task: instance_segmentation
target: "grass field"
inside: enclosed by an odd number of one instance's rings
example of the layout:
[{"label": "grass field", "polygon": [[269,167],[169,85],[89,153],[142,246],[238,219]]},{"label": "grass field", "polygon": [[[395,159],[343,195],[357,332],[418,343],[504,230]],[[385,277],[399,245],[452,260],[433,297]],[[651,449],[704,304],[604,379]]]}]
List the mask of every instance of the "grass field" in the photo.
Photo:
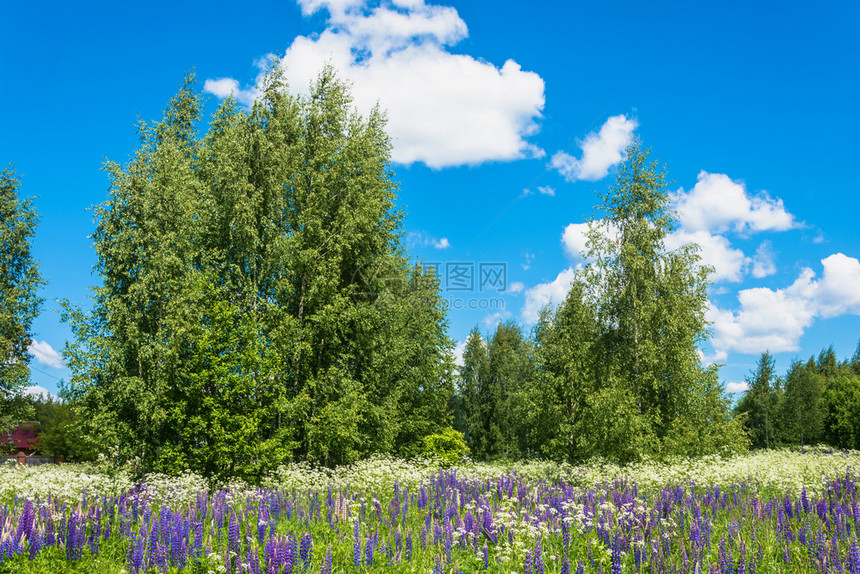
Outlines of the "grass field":
[{"label": "grass field", "polygon": [[199,572],[308,573],[389,571],[394,572],[524,572],[530,574],[566,572],[724,572],[842,572],[860,574],[860,453],[815,452],[766,451],[743,456],[641,464],[621,468],[598,460],[580,467],[539,461],[526,464],[467,464],[443,470],[431,462],[377,458],[329,471],[300,464],[282,468],[257,487],[237,483],[212,485],[192,474],[174,477],[150,475],[136,484],[126,472],[99,466],[0,467],[0,572]]}]

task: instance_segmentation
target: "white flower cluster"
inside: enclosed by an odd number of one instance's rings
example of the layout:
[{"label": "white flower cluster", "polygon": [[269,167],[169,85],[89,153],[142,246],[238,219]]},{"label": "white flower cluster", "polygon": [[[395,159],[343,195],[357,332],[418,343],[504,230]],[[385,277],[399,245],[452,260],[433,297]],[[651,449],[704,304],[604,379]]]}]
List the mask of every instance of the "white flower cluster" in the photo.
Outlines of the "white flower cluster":
[{"label": "white flower cluster", "polygon": [[[753,482],[759,486],[797,494],[805,487],[810,495],[821,492],[825,481],[849,470],[860,471],[860,451],[833,452],[820,447],[803,453],[793,450],[767,450],[726,458],[715,456],[690,459],[677,459],[668,463],[648,461],[622,466],[598,459],[582,465],[559,464],[546,461],[506,464],[468,462],[450,469],[462,479],[473,481],[495,480],[510,472],[526,480],[531,492],[542,481],[551,483],[560,480],[581,489],[603,486],[616,479],[626,479],[644,490],[672,485],[727,486],[744,481]],[[387,456],[376,456],[352,465],[329,469],[298,463],[283,466],[263,481],[263,488],[291,491],[325,491],[328,487],[347,488],[369,499],[390,495],[396,482],[403,489],[413,490],[427,483],[442,470],[439,461],[431,459],[405,460]],[[127,492],[136,486],[129,473],[121,470],[109,472],[99,466],[67,464],[62,466],[45,465],[36,467],[0,465],[0,496],[6,499],[17,497],[43,500],[49,496],[78,501],[82,496],[114,496]],[[208,491],[205,478],[190,472],[176,476],[153,474],[145,476],[139,490],[148,500],[177,507],[193,502],[198,493]],[[259,492],[241,480],[219,485],[236,497],[258,496]],[[517,508],[504,506],[498,518],[509,527],[524,528]],[[574,514],[574,524],[581,529],[590,518]],[[640,510],[634,506],[623,510],[633,516]]]}]

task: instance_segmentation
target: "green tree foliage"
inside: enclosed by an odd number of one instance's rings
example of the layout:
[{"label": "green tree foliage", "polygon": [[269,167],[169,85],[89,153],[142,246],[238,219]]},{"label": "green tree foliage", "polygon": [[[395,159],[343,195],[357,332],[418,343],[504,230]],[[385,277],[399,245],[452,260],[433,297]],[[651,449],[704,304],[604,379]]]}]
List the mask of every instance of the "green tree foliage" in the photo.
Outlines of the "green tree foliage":
[{"label": "green tree foliage", "polygon": [[401,215],[394,207],[396,188],[389,169],[390,142],[384,131],[385,116],[376,109],[365,119],[352,111],[348,87],[326,68],[306,98],[288,94],[275,67],[261,86],[262,95],[247,112],[229,98],[220,106],[203,138],[196,133],[202,106],[189,80],[171,101],[161,123],[140,126],[141,146],[128,166],[107,164],[112,184],[109,200],[97,210],[98,227],[94,236],[102,285],[95,289],[94,311],[89,315],[66,306],[78,342],[66,348],[73,377],[66,395],[83,410],[92,431],[118,447],[121,458],[141,457],[145,467],[169,471],[190,468],[212,475],[254,477],[295,456],[330,465],[350,462],[372,452],[420,453],[424,438],[450,423],[445,406],[453,391],[444,306],[432,271],[409,266],[399,240]]},{"label": "green tree foliage", "polygon": [[860,377],[851,373],[839,373],[827,380],[827,385],[823,400],[826,410],[826,417],[824,422],[826,443],[839,448],[860,450]]},{"label": "green tree foliage", "polygon": [[822,439],[825,412],[822,400],[827,381],[826,377],[818,372],[814,363],[805,365],[799,361],[793,361],[784,377],[784,390],[779,407],[779,425],[782,441],[789,444],[798,444],[802,446],[816,443]]},{"label": "green tree foliage", "polygon": [[460,393],[462,397],[462,409],[463,431],[472,452],[478,459],[517,459],[529,455],[530,431],[524,420],[527,393],[536,374],[533,343],[524,336],[519,325],[511,320],[499,324],[486,344],[476,328],[469,335],[463,357],[464,366],[460,370]]},{"label": "green tree foliage", "polygon": [[776,438],[775,429],[778,409],[781,398],[781,389],[775,371],[775,362],[771,354],[765,351],[760,357],[755,370],[746,380],[749,388],[736,407],[736,412],[744,415],[744,423],[749,432],[753,448],[771,448],[775,446]]},{"label": "green tree foliage", "polygon": [[526,453],[526,427],[522,423],[522,391],[526,388],[535,374],[531,342],[525,338],[519,325],[511,320],[499,324],[489,342],[487,350],[487,368],[486,377],[482,382],[481,405],[483,428],[485,435],[484,448],[486,457],[511,459],[520,458]]},{"label": "green tree foliage", "polygon": [[449,466],[462,462],[463,458],[469,454],[469,450],[464,441],[463,434],[447,426],[441,433],[428,435],[424,439],[424,454],[436,456]]},{"label": "green tree foliage", "polygon": [[663,241],[675,225],[664,173],[637,142],[627,149],[627,160],[620,166],[616,183],[601,195],[604,217],[590,222],[586,256],[589,263],[575,278],[570,297],[549,322],[545,321],[538,328],[547,393],[539,401],[555,431],[544,431],[545,436],[557,436],[543,445],[549,454],[576,459],[598,454],[626,462],[645,454],[659,456],[745,448],[745,443],[738,423],[731,418],[727,400],[716,381],[716,373],[702,365],[696,348],[708,335],[705,317],[709,268],[700,265],[695,244],[667,252]]},{"label": "green tree foliage", "polygon": [[82,431],[81,418],[70,404],[49,397],[39,396],[32,399],[33,415],[33,420],[38,421],[40,425],[39,439],[41,452],[48,456],[62,457],[65,461],[70,462],[92,461],[96,459],[98,445],[91,442]]},{"label": "green tree foliage", "polygon": [[471,330],[467,338],[463,354],[463,365],[459,367],[458,402],[458,413],[457,418],[466,443],[470,445],[472,452],[482,458],[485,451],[483,425],[483,419],[481,411],[481,396],[482,382],[486,381],[488,364],[487,347],[477,327]]},{"label": "green tree foliage", "polygon": [[547,308],[543,310],[535,330],[539,376],[529,396],[534,404],[530,410],[529,424],[532,429],[534,445],[538,445],[542,454],[556,460],[574,460],[596,454],[601,450],[599,444],[593,443],[586,423],[593,404],[598,399],[594,394],[598,386],[594,377],[596,370],[594,363],[595,343],[597,336],[597,326],[593,308],[589,306],[582,282],[574,282],[564,301],[553,315]]},{"label": "green tree foliage", "polygon": [[12,415],[10,402],[19,391],[28,384],[30,355],[27,350],[31,340],[31,323],[38,314],[44,299],[37,296],[38,289],[45,283],[31,254],[31,243],[37,224],[37,217],[31,199],[22,199],[17,195],[21,183],[11,167],[0,171],[0,404],[1,414],[5,419]]}]

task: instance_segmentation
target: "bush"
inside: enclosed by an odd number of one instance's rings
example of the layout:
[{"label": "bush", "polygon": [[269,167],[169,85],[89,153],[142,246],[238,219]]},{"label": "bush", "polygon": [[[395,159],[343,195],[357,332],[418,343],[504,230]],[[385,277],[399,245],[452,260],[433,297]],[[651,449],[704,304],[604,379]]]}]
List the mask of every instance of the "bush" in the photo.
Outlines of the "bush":
[{"label": "bush", "polygon": [[451,466],[457,464],[462,461],[463,457],[469,454],[469,450],[464,441],[463,434],[447,426],[440,434],[429,435],[424,437],[424,453],[428,455],[436,456],[447,466]]}]

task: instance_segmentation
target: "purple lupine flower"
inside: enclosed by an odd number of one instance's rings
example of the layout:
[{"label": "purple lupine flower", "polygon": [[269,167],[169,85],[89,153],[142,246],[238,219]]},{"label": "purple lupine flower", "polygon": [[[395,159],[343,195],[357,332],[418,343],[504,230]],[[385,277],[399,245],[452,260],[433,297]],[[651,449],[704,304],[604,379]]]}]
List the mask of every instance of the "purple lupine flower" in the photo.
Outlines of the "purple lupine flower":
[{"label": "purple lupine flower", "polygon": [[614,534],[612,538],[611,548],[612,552],[611,560],[612,562],[612,574],[621,574],[621,557],[622,543],[620,532]]},{"label": "purple lupine flower", "polygon": [[19,540],[23,538],[30,539],[32,533],[35,514],[31,501],[27,499],[24,504],[24,508],[20,516],[15,534],[15,538]]},{"label": "purple lupine flower", "polygon": [[228,535],[228,548],[230,553],[235,556],[239,556],[239,543],[240,531],[238,521],[235,513],[231,513],[229,518]]},{"label": "purple lupine flower", "polygon": [[332,551],[330,543],[329,545],[319,574],[332,574]]},{"label": "purple lupine flower", "polygon": [[541,539],[539,536],[537,542],[534,552],[534,574],[544,574],[544,565],[542,559],[542,544]]},{"label": "purple lupine flower", "polygon": [[358,519],[356,518],[354,525],[354,540],[353,559],[353,563],[355,567],[361,566],[361,545],[360,528]]},{"label": "purple lupine flower", "polygon": [[406,535],[405,546],[405,557],[406,561],[412,561],[413,545],[413,539],[411,530],[409,530]]},{"label": "purple lupine flower", "polygon": [[80,529],[80,517],[76,510],[72,510],[71,514],[67,523],[66,540],[66,556],[68,561],[75,561],[80,559],[80,552],[78,551],[77,542],[79,537],[78,533]]},{"label": "purple lupine flower", "polygon": [[855,540],[850,547],[848,555],[847,574],[860,574],[860,547]]},{"label": "purple lupine flower", "polygon": [[374,536],[369,534],[365,548],[365,562],[368,566],[372,566],[374,562]]},{"label": "purple lupine flower", "polygon": [[301,538],[300,555],[305,568],[306,570],[309,566],[313,556],[313,543],[312,536],[309,532],[305,532]]},{"label": "purple lupine flower", "polygon": [[43,533],[37,529],[36,531],[32,532],[30,536],[29,557],[31,561],[35,559],[36,555],[38,554],[42,547],[43,539]]},{"label": "purple lupine flower", "polygon": [[561,574],[570,574],[570,565],[568,557],[566,553],[563,556],[562,564],[561,569]]}]

